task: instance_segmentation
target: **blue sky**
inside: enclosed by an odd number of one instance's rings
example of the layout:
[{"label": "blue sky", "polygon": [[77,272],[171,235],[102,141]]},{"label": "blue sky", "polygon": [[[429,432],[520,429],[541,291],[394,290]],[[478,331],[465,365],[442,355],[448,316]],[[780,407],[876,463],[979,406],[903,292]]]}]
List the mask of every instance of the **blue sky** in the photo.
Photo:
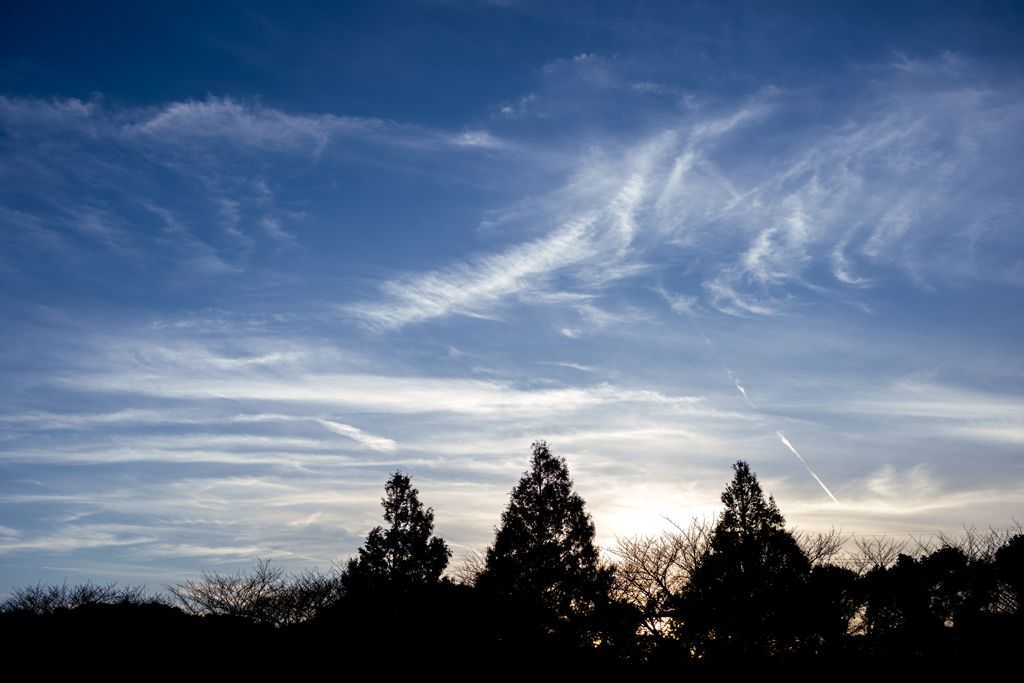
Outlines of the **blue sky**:
[{"label": "blue sky", "polygon": [[858,3],[841,9],[806,3],[561,3],[439,2],[177,4],[162,10],[132,3],[34,3],[5,8],[0,23],[0,460],[0,586],[86,578],[158,585],[209,570],[234,571],[260,556],[299,570],[350,555],[380,520],[384,481],[397,468],[409,473],[457,556],[486,545],[537,438],[565,457],[605,545],[716,509],[733,461],[747,459],[792,525],[878,535],[1010,524],[1024,506],[1024,366],[1020,344],[1024,297],[1022,12],[1012,3]]}]

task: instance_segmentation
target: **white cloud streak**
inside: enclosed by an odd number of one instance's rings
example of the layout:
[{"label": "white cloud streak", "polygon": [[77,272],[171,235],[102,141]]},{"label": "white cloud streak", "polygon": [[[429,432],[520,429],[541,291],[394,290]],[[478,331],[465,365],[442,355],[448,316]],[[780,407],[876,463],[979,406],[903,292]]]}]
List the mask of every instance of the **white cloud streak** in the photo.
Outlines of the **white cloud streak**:
[{"label": "white cloud streak", "polygon": [[375,450],[387,452],[391,452],[396,450],[398,446],[394,440],[370,434],[349,425],[325,420],[318,421],[327,428],[336,433],[349,437],[366,446]]},{"label": "white cloud streak", "polygon": [[838,503],[835,497],[816,474],[812,471],[802,457],[787,439],[781,433],[777,431],[777,433],[781,440],[798,458],[808,471],[822,487],[825,491],[832,499],[833,501]]},{"label": "white cloud streak", "polygon": [[625,263],[636,228],[633,213],[643,194],[643,183],[638,176],[622,186],[607,206],[570,220],[544,238],[511,248],[504,253],[453,266],[444,270],[387,282],[382,287],[387,301],[348,306],[347,310],[381,329],[393,329],[408,324],[453,314],[485,316],[497,305],[512,296],[528,297],[533,293],[545,289],[546,281],[559,271],[568,270],[579,280],[589,282],[614,280],[632,273]]},{"label": "white cloud streak", "polygon": [[79,390],[113,392],[179,398],[206,399],[241,399],[330,404],[393,413],[448,412],[467,414],[500,413],[510,415],[546,414],[552,411],[569,412],[601,405],[632,402],[660,404],[683,410],[691,409],[701,402],[701,398],[692,396],[671,396],[656,391],[625,389],[609,384],[583,388],[537,389],[519,389],[509,382],[392,377],[367,375],[298,375],[285,380],[236,377],[219,379],[167,375],[159,378],[149,374],[120,374],[69,378],[62,384]]}]

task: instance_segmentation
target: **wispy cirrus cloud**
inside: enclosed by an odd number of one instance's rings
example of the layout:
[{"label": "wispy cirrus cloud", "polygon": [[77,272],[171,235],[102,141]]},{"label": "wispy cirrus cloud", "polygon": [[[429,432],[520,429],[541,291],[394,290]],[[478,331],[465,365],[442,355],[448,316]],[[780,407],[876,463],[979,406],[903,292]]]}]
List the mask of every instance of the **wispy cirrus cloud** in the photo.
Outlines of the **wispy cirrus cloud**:
[{"label": "wispy cirrus cloud", "polygon": [[[575,176],[551,195],[489,215],[486,224],[530,233],[547,224],[547,234],[442,269],[393,277],[381,286],[381,298],[346,308],[380,330],[452,315],[501,317],[502,306],[570,288],[582,296],[598,294],[609,287],[681,268],[700,274],[700,288],[683,293],[690,308],[699,302],[728,314],[765,316],[785,312],[806,298],[858,299],[878,284],[907,276],[920,288],[949,277],[1022,283],[1019,264],[1008,254],[1020,247],[1011,227],[1022,219],[1006,179],[1017,165],[998,148],[1024,149],[1024,93],[1014,83],[990,90],[980,89],[967,78],[936,83],[926,74],[910,88],[902,71],[892,68],[857,108],[804,130],[786,130],[787,144],[779,149],[764,142],[764,129],[777,130],[808,95],[767,87],[732,111],[690,115],[631,145],[581,158]],[[733,151],[749,144],[750,150],[738,164]],[[593,55],[574,60],[589,63]]]},{"label": "wispy cirrus cloud", "polygon": [[664,404],[683,409],[696,408],[702,399],[694,396],[671,396],[655,391],[628,389],[605,384],[588,387],[553,388],[517,388],[513,383],[463,379],[440,379],[366,375],[292,374],[285,380],[247,376],[226,376],[219,378],[203,378],[173,374],[155,375],[151,373],[115,373],[67,378],[61,383],[78,390],[129,393],[164,397],[197,399],[230,398],[284,402],[325,403],[391,413],[448,412],[471,414],[549,414],[553,411],[570,412],[606,404],[635,402]]},{"label": "wispy cirrus cloud", "polygon": [[[323,161],[331,146],[343,155],[351,148],[389,150],[393,158],[496,151],[512,147],[492,132],[478,127],[446,130],[373,118],[285,112],[259,103],[212,96],[154,107],[107,107],[101,100],[85,102],[73,98],[48,100],[0,96],[0,126],[9,134],[0,141],[0,230],[17,242],[17,249],[34,257],[107,259],[150,269],[156,260],[173,261],[179,282],[183,273],[202,278],[236,275],[252,267],[253,254],[259,250],[302,245],[299,229],[307,215],[281,196],[281,180]],[[362,155],[370,163],[378,155]]]},{"label": "wispy cirrus cloud", "polygon": [[0,96],[0,120],[7,129],[26,139],[41,132],[51,135],[85,134],[110,141],[147,141],[178,145],[185,143],[210,145],[220,141],[268,151],[319,153],[332,141],[349,137],[367,138],[376,142],[418,147],[478,147],[494,149],[505,147],[506,143],[487,130],[481,129],[454,132],[374,118],[342,116],[327,114],[291,114],[254,102],[247,102],[225,97],[208,96],[205,100],[175,101],[159,107],[125,108],[107,108],[99,101],[84,102],[75,98],[45,100],[41,99]]},{"label": "wispy cirrus cloud", "polygon": [[325,420],[319,422],[332,431],[339,434],[349,437],[366,446],[375,450],[390,452],[397,449],[397,445],[394,440],[370,434],[359,429],[346,424]]},{"label": "wispy cirrus cloud", "polygon": [[161,142],[179,144],[183,142],[199,145],[220,141],[263,150],[320,154],[332,142],[352,137],[383,144],[424,148],[439,147],[501,149],[507,144],[486,130],[466,130],[456,133],[374,118],[339,116],[328,114],[291,114],[256,103],[246,103],[227,98],[211,97],[201,101],[193,100],[171,103],[159,109],[140,112],[143,121],[122,126],[120,133],[129,138],[148,137]]}]

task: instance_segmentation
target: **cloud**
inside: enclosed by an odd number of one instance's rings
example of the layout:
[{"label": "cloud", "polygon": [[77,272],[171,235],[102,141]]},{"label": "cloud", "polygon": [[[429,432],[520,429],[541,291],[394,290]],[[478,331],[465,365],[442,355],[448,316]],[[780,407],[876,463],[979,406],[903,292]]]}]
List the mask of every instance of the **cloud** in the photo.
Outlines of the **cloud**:
[{"label": "cloud", "polygon": [[546,364],[560,366],[564,367],[568,367],[582,371],[590,372],[594,370],[594,367],[569,362],[553,361],[549,361],[544,363]]},{"label": "cloud", "polygon": [[101,109],[96,102],[85,103],[75,98],[45,100],[33,98],[8,97],[0,95],[0,119],[13,130],[58,129],[76,128],[93,129],[103,122],[98,116]]},{"label": "cloud", "polygon": [[122,133],[130,138],[144,137],[167,144],[207,146],[214,142],[227,142],[249,148],[271,151],[312,153],[319,156],[332,141],[348,138],[356,138],[382,144],[423,148],[470,148],[501,149],[507,145],[487,130],[470,130],[459,133],[452,133],[379,119],[319,114],[290,114],[256,103],[244,103],[227,97],[221,98],[211,96],[202,101],[174,102],[142,115],[145,120],[125,126]]},{"label": "cloud", "polygon": [[[488,130],[478,128],[456,132],[371,118],[285,112],[259,103],[215,96],[154,107],[106,107],[99,101],[85,102],[72,98],[47,100],[0,96],[0,126],[9,133],[0,143],[0,231],[14,233],[27,248],[45,249],[71,259],[95,254],[93,246],[79,247],[84,237],[128,264],[152,268],[154,261],[170,260],[199,276],[235,274],[249,267],[253,250],[259,243],[298,244],[298,237],[284,225],[283,218],[301,218],[305,214],[278,208],[281,180],[323,159],[335,142],[384,149],[405,165],[439,154],[465,154],[509,149],[513,147]],[[161,219],[155,222],[138,214],[140,205]],[[338,155],[350,153],[343,144],[337,145]],[[231,239],[225,244],[221,231]]]},{"label": "cloud", "polygon": [[498,116],[509,118],[514,118],[528,115],[537,102],[538,98],[536,94],[532,93],[521,97],[515,101],[506,103],[501,105],[498,111]]},{"label": "cloud", "polygon": [[594,327],[598,328],[602,328],[619,323],[634,323],[652,317],[651,315],[633,311],[625,314],[613,313],[602,309],[588,302],[584,302],[574,306],[584,319]]},{"label": "cloud", "polygon": [[479,259],[474,262],[454,265],[444,270],[387,282],[381,287],[388,299],[382,302],[351,305],[346,309],[378,328],[393,329],[408,324],[453,314],[480,315],[509,296],[540,288],[543,280],[559,270],[581,262],[593,253],[594,218],[584,219],[566,225],[546,238],[512,248],[502,254]]},{"label": "cloud", "polygon": [[296,234],[285,231],[281,226],[279,218],[268,216],[262,219],[261,224],[267,233],[274,239],[280,242],[287,243],[295,242]]},{"label": "cloud", "polygon": [[[397,276],[382,284],[380,299],[346,307],[375,328],[384,330],[452,315],[501,316],[502,306],[535,300],[564,288],[568,277],[576,294],[594,296],[616,285],[682,267],[700,274],[700,287],[679,295],[668,303],[689,310],[700,303],[732,315],[768,316],[790,312],[801,302],[822,297],[848,302],[850,295],[908,276],[919,287],[930,289],[932,281],[950,277],[1017,282],[1023,269],[1013,255],[1021,245],[1012,226],[1022,219],[1007,179],[1020,164],[996,150],[1003,146],[1024,152],[1024,96],[1013,85],[998,93],[981,91],[965,76],[962,81],[922,84],[915,90],[891,74],[855,109],[803,131],[789,131],[790,145],[781,149],[764,147],[764,127],[779,126],[806,95],[766,87],[729,111],[691,113],[619,151],[591,147],[563,187],[545,197],[488,214],[487,225],[530,234],[550,225],[545,234],[435,271]],[[583,65],[602,61],[583,54],[571,62]],[[739,162],[733,152],[738,145],[748,150]]]},{"label": "cloud", "polygon": [[164,143],[215,139],[232,141],[238,144],[267,149],[285,149],[308,148],[321,152],[335,132],[367,132],[384,125],[381,121],[333,117],[329,115],[307,115],[295,116],[260,106],[247,106],[228,98],[211,97],[206,100],[171,103],[160,109],[146,120],[126,127],[125,134],[131,136],[150,136]]},{"label": "cloud", "polygon": [[976,440],[1009,443],[1024,447],[1024,423],[1005,421],[981,421],[973,424],[959,425],[950,425],[947,430],[953,435],[969,440]]},{"label": "cloud", "polygon": [[638,92],[659,95],[674,94],[677,89],[648,81],[641,82],[632,84],[632,88]]},{"label": "cloud", "polygon": [[900,381],[894,383],[884,392],[865,390],[843,398],[843,410],[857,413],[895,414],[926,418],[969,420],[990,420],[994,419],[1013,420],[1024,414],[1024,401],[1014,396],[1008,396],[920,381]]},{"label": "cloud", "polygon": [[543,238],[513,247],[501,254],[483,257],[442,270],[386,282],[382,287],[386,300],[346,306],[346,310],[380,329],[393,329],[408,324],[455,314],[484,315],[506,299],[517,295],[525,297],[546,289],[548,279],[561,271],[567,271],[578,280],[593,285],[632,275],[639,266],[627,263],[635,228],[632,212],[643,195],[642,181],[635,176],[620,187],[609,203],[597,210],[573,218]]},{"label": "cloud", "polygon": [[334,374],[294,375],[285,380],[244,376],[202,377],[186,374],[164,374],[116,372],[104,375],[70,377],[60,382],[65,386],[87,391],[117,392],[173,398],[209,399],[214,398],[261,400],[342,405],[368,410],[397,413],[448,412],[474,414],[532,415],[574,411],[606,404],[633,402],[664,404],[684,409],[700,401],[700,397],[667,395],[657,391],[625,389],[609,384],[577,388],[524,390],[506,382]]},{"label": "cloud", "polygon": [[349,425],[339,423],[320,419],[320,423],[332,431],[342,435],[347,436],[372,449],[381,451],[390,452],[397,449],[397,444],[392,440],[387,438],[369,434]]},{"label": "cloud", "polygon": [[33,550],[45,550],[49,552],[68,553],[78,550],[137,545],[151,543],[154,539],[152,529],[119,525],[65,525],[56,533],[26,537],[20,533],[12,537],[0,537],[0,553],[23,552]]},{"label": "cloud", "polygon": [[662,287],[651,288],[665,299],[672,311],[681,315],[693,313],[698,302],[698,297],[670,293]]},{"label": "cloud", "polygon": [[507,147],[507,144],[486,131],[480,130],[475,131],[467,131],[457,135],[444,136],[446,139],[456,146],[465,147],[477,147],[487,149],[501,149]]}]

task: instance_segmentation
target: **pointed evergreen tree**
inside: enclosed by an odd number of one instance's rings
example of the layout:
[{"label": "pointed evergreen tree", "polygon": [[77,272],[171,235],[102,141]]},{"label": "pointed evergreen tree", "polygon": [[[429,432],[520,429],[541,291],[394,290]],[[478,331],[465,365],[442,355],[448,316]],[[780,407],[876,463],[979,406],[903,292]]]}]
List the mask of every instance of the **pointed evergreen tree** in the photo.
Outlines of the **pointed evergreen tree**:
[{"label": "pointed evergreen tree", "polygon": [[487,549],[485,567],[476,584],[482,589],[513,600],[524,610],[536,615],[550,628],[588,612],[607,590],[608,576],[599,566],[599,553],[594,544],[595,530],[591,517],[585,510],[583,499],[574,491],[565,460],[553,455],[544,441],[534,443],[530,470],[524,473],[518,485],[512,490],[509,504],[502,516],[493,545]]},{"label": "pointed evergreen tree", "polygon": [[359,548],[357,557],[349,560],[343,574],[343,582],[347,591],[363,591],[383,588],[400,589],[437,583],[453,552],[441,538],[432,536],[434,525],[434,513],[432,508],[424,509],[418,498],[418,490],[411,486],[410,477],[396,471],[385,485],[386,497],[381,500],[385,519],[391,526],[387,529],[378,526],[370,532],[363,547]]},{"label": "pointed evergreen tree", "polygon": [[772,496],[766,501],[760,485],[746,462],[738,461],[733,467],[736,475],[721,496],[725,506],[717,525],[708,551],[684,591],[677,621],[679,635],[700,654],[774,655],[788,651],[797,645],[805,622],[803,615],[810,564],[794,537],[784,526],[785,521]]}]

